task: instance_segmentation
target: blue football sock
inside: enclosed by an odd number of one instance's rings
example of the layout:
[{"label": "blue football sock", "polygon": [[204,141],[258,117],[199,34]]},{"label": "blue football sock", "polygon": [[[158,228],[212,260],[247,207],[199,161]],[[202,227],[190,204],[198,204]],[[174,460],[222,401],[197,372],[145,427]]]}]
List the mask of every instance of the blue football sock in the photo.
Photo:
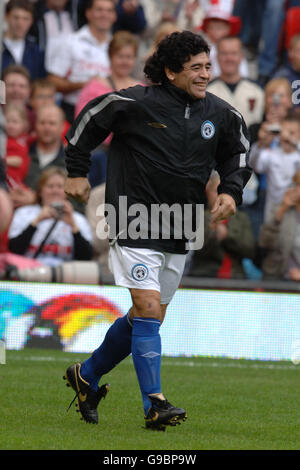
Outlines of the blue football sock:
[{"label": "blue football sock", "polygon": [[161,340],[159,332],[160,325],[160,321],[154,318],[141,318],[135,317],[132,322],[132,356],[141,391],[145,416],[146,416],[151,406],[148,394],[161,393]]},{"label": "blue football sock", "polygon": [[93,390],[97,391],[99,381],[102,375],[106,374],[131,353],[131,346],[132,324],[128,314],[123,317],[116,320],[108,330],[102,343],[85,362],[82,363],[81,368],[81,374],[82,378],[89,382],[90,385]]}]

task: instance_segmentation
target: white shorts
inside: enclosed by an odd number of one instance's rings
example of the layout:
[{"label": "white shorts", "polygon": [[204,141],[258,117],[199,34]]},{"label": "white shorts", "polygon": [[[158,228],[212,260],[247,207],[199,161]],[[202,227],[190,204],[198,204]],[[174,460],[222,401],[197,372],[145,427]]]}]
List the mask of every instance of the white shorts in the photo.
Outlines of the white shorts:
[{"label": "white shorts", "polygon": [[118,245],[116,242],[110,249],[109,254],[109,267],[114,277],[116,285],[129,288],[155,290],[159,291],[161,295],[161,304],[168,304],[173,297],[179,285],[184,270],[186,254],[175,254],[156,251],[151,249],[141,248],[132,248]]}]

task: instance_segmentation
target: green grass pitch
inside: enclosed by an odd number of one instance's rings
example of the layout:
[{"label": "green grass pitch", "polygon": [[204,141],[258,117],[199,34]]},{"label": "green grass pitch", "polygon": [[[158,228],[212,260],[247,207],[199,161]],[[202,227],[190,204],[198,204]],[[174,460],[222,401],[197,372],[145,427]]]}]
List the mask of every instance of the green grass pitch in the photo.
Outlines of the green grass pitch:
[{"label": "green grass pitch", "polygon": [[176,358],[162,357],[162,380],[163,390],[170,402],[187,410],[188,420],[179,426],[167,428],[165,432],[155,432],[144,428],[141,397],[131,358],[126,360],[104,378],[111,386],[108,395],[99,405],[99,425],[86,424],[75,411],[75,405],[67,412],[67,407],[75,394],[61,377],[70,363],[87,358],[86,354],[65,353],[60,351],[26,349],[28,350],[6,352],[6,364],[0,366],[1,413],[0,450],[197,450],[291,450],[300,448],[299,430],[300,426],[300,367],[287,362],[266,362],[213,358]]}]

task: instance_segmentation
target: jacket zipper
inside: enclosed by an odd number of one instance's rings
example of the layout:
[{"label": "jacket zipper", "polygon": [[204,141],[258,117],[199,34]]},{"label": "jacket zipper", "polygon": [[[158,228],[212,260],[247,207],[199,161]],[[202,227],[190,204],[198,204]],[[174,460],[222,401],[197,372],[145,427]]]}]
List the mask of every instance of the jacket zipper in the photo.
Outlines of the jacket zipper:
[{"label": "jacket zipper", "polygon": [[185,108],[185,119],[190,119],[190,105],[188,102]]},{"label": "jacket zipper", "polygon": [[184,115],[184,120],[185,118],[184,125],[184,132],[183,151],[184,159],[187,153],[188,145],[188,131],[187,120],[191,119],[190,118],[191,108],[190,110],[190,105],[191,104],[187,103],[185,108]]}]

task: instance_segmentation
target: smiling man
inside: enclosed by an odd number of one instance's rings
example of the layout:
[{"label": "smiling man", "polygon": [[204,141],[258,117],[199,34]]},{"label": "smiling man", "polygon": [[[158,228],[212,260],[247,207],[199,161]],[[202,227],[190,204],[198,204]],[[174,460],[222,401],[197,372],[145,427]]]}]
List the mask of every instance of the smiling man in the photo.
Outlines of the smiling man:
[{"label": "smiling man", "polygon": [[240,71],[240,65],[243,59],[243,45],[241,41],[238,37],[229,36],[221,39],[217,44],[218,58],[221,74],[209,83],[207,90],[223,99],[234,107],[242,114],[247,126],[261,122],[263,117],[265,103],[264,102],[264,91],[259,85],[252,80],[241,76]]},{"label": "smiling man", "polygon": [[[144,72],[154,85],[147,87],[138,86],[100,96],[92,101],[82,110],[67,135],[66,164],[69,177],[64,188],[67,194],[88,201],[90,187],[86,176],[89,170],[90,152],[112,132],[114,136],[110,147],[106,185],[106,204],[114,209],[107,218],[110,229],[110,263],[116,284],[129,288],[132,305],[127,315],[117,320],[108,331],[103,342],[85,362],[72,365],[67,369],[65,377],[76,392],[80,411],[84,421],[98,423],[97,406],[108,390],[106,385],[98,386],[100,378],[131,353],[142,396],[146,428],[163,430],[168,425],[175,425],[186,418],[186,411],[169,404],[161,389],[161,343],[159,330],[169,304],[178,288],[184,268],[189,238],[188,234],[180,232],[183,220],[190,219],[193,229],[197,224],[197,208],[206,202],[205,188],[213,168],[219,172],[221,181],[218,190],[219,194],[212,209],[211,223],[231,217],[242,200],[242,191],[251,174],[248,164],[249,143],[243,118],[235,109],[206,90],[210,75],[209,47],[202,37],[191,32],[173,33],[160,42],[156,51],[147,61]],[[146,208],[148,216],[155,207],[162,204],[173,210],[173,220],[167,210],[165,219],[146,218],[146,231],[132,233],[128,227],[138,219],[138,208]],[[122,203],[125,197],[127,202],[125,211]]]}]

